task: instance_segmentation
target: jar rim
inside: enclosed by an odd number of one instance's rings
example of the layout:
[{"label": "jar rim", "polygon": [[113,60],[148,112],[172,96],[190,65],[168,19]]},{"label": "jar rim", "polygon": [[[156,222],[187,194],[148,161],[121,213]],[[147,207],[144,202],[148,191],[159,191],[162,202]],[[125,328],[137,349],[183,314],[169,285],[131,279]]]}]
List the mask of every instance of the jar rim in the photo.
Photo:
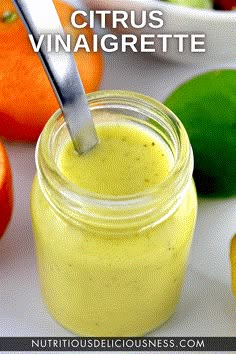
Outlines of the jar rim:
[{"label": "jar rim", "polygon": [[[91,111],[93,110],[93,105],[104,102],[105,99],[110,102],[120,100],[128,106],[134,105],[136,107],[144,107],[155,115],[162,115],[178,133],[176,134],[177,144],[177,157],[173,167],[170,172],[164,180],[157,184],[137,193],[122,196],[103,195],[83,189],[76,185],[61,174],[56,162],[51,156],[52,140],[53,131],[57,122],[63,123],[63,127],[65,124],[62,113],[60,109],[55,112],[46,124],[44,129],[39,138],[36,149],[36,163],[37,169],[47,181],[56,194],[60,190],[63,197],[68,194],[70,199],[73,200],[74,204],[79,203],[96,206],[119,208],[123,207],[130,208],[153,201],[154,195],[160,200],[168,199],[166,195],[170,185],[174,185],[171,189],[176,194],[168,197],[174,200],[179,199],[181,194],[192,177],[193,163],[192,151],[187,134],[183,125],[173,112],[161,103],[152,98],[136,92],[120,90],[101,90],[87,95]],[[180,175],[183,170],[185,178]],[[46,167],[47,173],[44,172]],[[55,179],[57,183],[54,185]]]}]

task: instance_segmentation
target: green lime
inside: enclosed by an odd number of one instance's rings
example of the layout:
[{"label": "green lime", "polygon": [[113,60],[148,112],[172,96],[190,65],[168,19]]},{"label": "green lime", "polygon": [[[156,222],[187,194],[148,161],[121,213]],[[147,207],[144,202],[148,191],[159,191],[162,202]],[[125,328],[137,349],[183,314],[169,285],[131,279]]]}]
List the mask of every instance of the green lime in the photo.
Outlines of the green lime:
[{"label": "green lime", "polygon": [[165,0],[167,1],[174,4],[189,7],[194,8],[205,9],[209,9],[213,8],[213,1],[211,0]]},{"label": "green lime", "polygon": [[172,110],[177,115],[184,125],[188,133],[193,150],[195,163],[194,176],[198,192],[202,195],[223,197],[236,195],[236,70],[216,70],[199,75],[188,81],[179,87],[165,100],[164,104]]}]

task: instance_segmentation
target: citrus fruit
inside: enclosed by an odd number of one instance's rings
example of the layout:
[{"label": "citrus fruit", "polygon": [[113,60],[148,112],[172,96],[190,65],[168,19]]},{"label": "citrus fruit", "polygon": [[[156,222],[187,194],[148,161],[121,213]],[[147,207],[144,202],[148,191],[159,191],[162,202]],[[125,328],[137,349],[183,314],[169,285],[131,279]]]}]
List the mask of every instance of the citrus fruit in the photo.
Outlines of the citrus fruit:
[{"label": "citrus fruit", "polygon": [[235,234],[231,241],[230,248],[230,256],[231,270],[232,284],[232,288],[235,298],[236,296],[236,236]]},{"label": "citrus fruit", "polygon": [[13,204],[12,178],[11,170],[9,160],[5,149],[2,143],[0,141],[0,238],[1,238],[10,220],[12,212]]},{"label": "citrus fruit", "polygon": [[170,2],[174,4],[184,6],[193,8],[206,9],[211,9],[213,7],[213,3],[212,0],[168,0],[168,2]]},{"label": "citrus fruit", "polygon": [[[36,141],[46,122],[50,117],[59,107],[58,103],[55,96],[37,53],[34,52],[29,40],[27,32],[12,3],[10,0],[2,0],[0,3],[0,123],[0,136],[4,136],[6,139],[22,141]],[[101,52],[87,52],[83,49],[79,49],[74,55],[80,75],[87,93],[98,89],[102,77],[103,63]],[[79,34],[84,34],[89,44],[91,43],[93,34],[92,30],[88,26],[83,29],[75,29],[71,24],[70,20],[71,14],[74,10],[71,6],[58,0],[54,2],[61,21],[66,33],[70,34],[77,38]],[[83,19],[76,17],[77,22]]]},{"label": "citrus fruit", "polygon": [[165,101],[165,105],[171,109],[180,119],[184,125],[187,131],[193,148],[195,165],[194,172],[194,177],[199,194],[216,197],[222,197],[231,196],[236,194],[236,70],[217,70],[205,73],[195,77],[177,88]]}]

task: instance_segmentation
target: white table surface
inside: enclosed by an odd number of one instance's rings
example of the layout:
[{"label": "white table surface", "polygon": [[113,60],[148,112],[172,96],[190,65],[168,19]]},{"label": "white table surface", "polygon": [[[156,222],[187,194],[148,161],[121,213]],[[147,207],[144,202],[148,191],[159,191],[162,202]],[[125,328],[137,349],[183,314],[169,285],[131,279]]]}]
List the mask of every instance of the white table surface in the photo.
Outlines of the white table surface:
[{"label": "white table surface", "polygon": [[[233,298],[231,288],[229,258],[229,240],[236,231],[236,198],[220,200],[200,199],[197,225],[191,252],[189,265],[181,300],[174,316],[163,326],[151,335],[164,336],[236,336],[236,302]],[[58,324],[48,315],[41,298],[37,276],[32,229],[29,211],[29,198],[32,180],[35,172],[34,153],[35,145],[27,144],[6,143],[13,171],[15,200],[13,218],[0,244],[0,336],[68,336],[72,335]],[[180,83],[197,73],[208,70],[208,68],[199,68],[158,61],[156,58],[136,53],[115,53],[106,55],[104,76],[101,89],[124,89],[137,91],[161,100]],[[229,63],[220,67],[236,68],[236,64]]]}]

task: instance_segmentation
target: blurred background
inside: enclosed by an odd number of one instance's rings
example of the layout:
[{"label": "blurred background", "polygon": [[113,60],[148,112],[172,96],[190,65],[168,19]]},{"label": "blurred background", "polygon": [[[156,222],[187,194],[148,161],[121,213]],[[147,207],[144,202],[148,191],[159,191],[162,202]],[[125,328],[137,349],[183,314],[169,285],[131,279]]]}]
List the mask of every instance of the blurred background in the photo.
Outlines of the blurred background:
[{"label": "blurred background", "polygon": [[[229,246],[230,240],[236,231],[236,201],[235,197],[216,199],[199,197],[199,209],[197,225],[193,243],[187,275],[181,301],[173,318],[157,331],[150,335],[167,336],[235,336],[236,310],[231,288],[231,276],[229,256]],[[5,145],[7,149],[12,167],[14,184],[14,212],[8,228],[1,242],[0,249],[0,336],[68,336],[72,335],[60,326],[48,315],[41,298],[36,269],[33,240],[29,210],[29,201],[31,185],[35,171],[34,153],[35,149],[35,143],[20,143],[6,141]],[[214,35],[217,41],[209,43],[209,49],[213,50],[207,60],[193,60],[187,55],[181,62],[175,57],[161,57],[148,54],[126,52],[104,53],[104,68],[100,89],[122,89],[140,92],[163,102],[168,95],[182,83],[196,75],[214,69],[236,69],[235,54],[235,21],[232,28],[232,14],[225,14],[229,22],[225,24],[223,14],[219,13],[219,18],[200,11],[199,19],[207,21],[206,28],[210,36],[217,29]],[[124,8],[130,4],[135,10],[138,5],[145,9],[154,5],[154,1],[131,1],[91,1],[82,3],[76,0],[69,0],[77,8],[84,8],[88,5],[94,7],[99,6],[107,9],[116,6]],[[180,20],[171,20],[171,13],[176,10],[171,7],[167,17],[173,27],[169,27],[166,32],[172,33],[173,29],[181,25],[185,28],[184,32],[191,30],[188,26],[196,23],[188,9],[183,9],[184,17]],[[155,6],[159,9],[159,2],[155,0]],[[202,32],[204,27],[195,27]],[[179,8],[174,15],[179,16]],[[223,49],[226,43],[227,50]]]}]

